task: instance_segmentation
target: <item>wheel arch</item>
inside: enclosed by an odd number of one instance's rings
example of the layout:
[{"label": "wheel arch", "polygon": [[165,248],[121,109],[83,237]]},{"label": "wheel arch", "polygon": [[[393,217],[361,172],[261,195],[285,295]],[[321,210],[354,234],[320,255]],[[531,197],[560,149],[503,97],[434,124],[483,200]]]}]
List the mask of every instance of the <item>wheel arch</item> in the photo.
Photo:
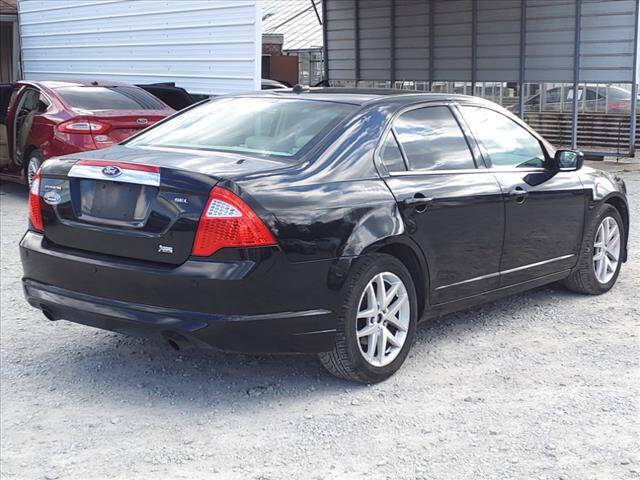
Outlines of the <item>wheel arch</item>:
[{"label": "wheel arch", "polygon": [[25,147],[23,158],[22,167],[23,174],[24,173],[26,173],[26,170],[28,163],[29,156],[35,151],[40,151],[40,152],[42,156],[42,153],[37,146],[33,145],[34,144],[30,144]]},{"label": "wheel arch", "polygon": [[44,156],[39,148],[33,144],[29,144],[25,149],[22,161],[21,170],[20,168],[21,177],[24,183],[29,187],[28,175],[28,171],[27,171],[31,154],[36,151],[40,153],[40,157],[44,160]]},{"label": "wheel arch", "polygon": [[629,211],[627,203],[625,199],[621,195],[611,194],[603,200],[602,204],[608,204],[614,207],[620,214],[623,220],[624,230],[624,237],[623,252],[622,261],[626,263],[627,257],[627,246],[629,231],[630,220],[629,215]]},{"label": "wheel arch", "polygon": [[401,236],[385,238],[369,246],[361,253],[364,255],[374,253],[381,253],[393,256],[401,262],[407,269],[411,275],[416,291],[418,306],[418,318],[419,320],[428,304],[429,280],[429,272],[428,265],[423,253],[415,243],[411,240]]}]

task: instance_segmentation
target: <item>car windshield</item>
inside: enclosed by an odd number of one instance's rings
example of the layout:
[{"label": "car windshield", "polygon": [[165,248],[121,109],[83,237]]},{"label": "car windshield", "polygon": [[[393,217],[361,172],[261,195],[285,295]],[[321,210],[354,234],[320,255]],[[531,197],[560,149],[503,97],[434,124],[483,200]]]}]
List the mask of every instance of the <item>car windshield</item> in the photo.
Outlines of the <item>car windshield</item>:
[{"label": "car windshield", "polygon": [[157,110],[167,108],[164,104],[155,97],[147,92],[139,88],[131,86],[116,86],[108,87],[94,86],[76,86],[72,87],[64,87],[56,89],[57,93],[72,107],[88,110]]},{"label": "car windshield", "polygon": [[196,149],[204,150],[238,152],[266,156],[294,157],[306,147],[323,136],[340,121],[356,109],[356,105],[301,99],[268,98],[250,97],[231,97],[216,99],[186,111],[151,129],[129,141],[127,145]]}]

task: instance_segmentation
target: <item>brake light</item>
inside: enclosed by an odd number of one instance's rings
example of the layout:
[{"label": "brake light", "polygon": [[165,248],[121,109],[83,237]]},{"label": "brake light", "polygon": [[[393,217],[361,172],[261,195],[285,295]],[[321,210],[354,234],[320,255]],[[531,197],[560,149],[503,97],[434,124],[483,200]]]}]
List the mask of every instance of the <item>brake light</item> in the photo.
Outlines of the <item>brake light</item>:
[{"label": "brake light", "polygon": [[108,123],[96,120],[74,119],[60,124],[56,127],[59,131],[65,133],[88,134],[102,134],[109,130],[111,126]]},{"label": "brake light", "polygon": [[38,169],[33,179],[29,194],[29,219],[34,230],[42,232],[43,230],[43,224],[40,201],[40,172]]},{"label": "brake light", "polygon": [[200,219],[191,255],[198,256],[208,256],[225,247],[249,247],[275,245],[276,243],[271,233],[261,220],[249,206],[236,195],[230,191],[220,187],[214,187],[211,191],[210,195]]},{"label": "brake light", "polygon": [[624,100],[620,101],[611,100],[608,104],[608,109],[613,110],[630,110],[631,103],[629,99],[629,101]]}]

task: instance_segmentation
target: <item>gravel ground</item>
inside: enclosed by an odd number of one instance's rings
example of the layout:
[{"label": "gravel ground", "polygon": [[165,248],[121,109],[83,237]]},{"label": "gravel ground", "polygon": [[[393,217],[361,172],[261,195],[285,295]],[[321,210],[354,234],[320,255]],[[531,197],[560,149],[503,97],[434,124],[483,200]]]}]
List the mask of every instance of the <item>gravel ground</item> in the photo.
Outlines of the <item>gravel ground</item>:
[{"label": "gravel ground", "polygon": [[402,370],[387,382],[373,386],[353,385],[325,374],[314,357],[255,357],[194,352],[181,355],[160,343],[130,338],[61,321],[52,324],[23,300],[20,283],[21,271],[17,245],[26,226],[26,189],[5,183],[0,189],[2,241],[1,380],[1,479],[9,479],[345,479],[640,479],[639,406],[640,261],[634,252],[640,251],[640,172],[625,173],[631,196],[633,223],[630,261],[624,266],[616,288],[602,297],[579,296],[552,285],[421,325],[412,351]]}]

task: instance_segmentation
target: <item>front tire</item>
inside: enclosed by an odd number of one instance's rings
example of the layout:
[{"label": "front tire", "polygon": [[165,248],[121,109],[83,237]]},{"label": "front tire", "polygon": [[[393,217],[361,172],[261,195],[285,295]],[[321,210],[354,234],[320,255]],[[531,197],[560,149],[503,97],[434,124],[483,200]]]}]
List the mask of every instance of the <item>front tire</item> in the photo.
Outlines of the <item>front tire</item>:
[{"label": "front tire", "polygon": [[25,179],[27,184],[29,188],[31,188],[35,174],[41,166],[44,160],[43,155],[37,150],[33,150],[29,155],[29,157],[25,167]]},{"label": "front tire", "polygon": [[569,276],[563,282],[568,289],[574,292],[595,295],[604,293],[612,288],[616,281],[621,268],[624,242],[626,235],[622,218],[618,210],[610,204],[604,204],[600,206],[585,230],[578,264]]},{"label": "front tire", "polygon": [[336,343],[332,351],[318,355],[322,364],[331,374],[345,379],[367,383],[375,383],[385,380],[395,373],[405,361],[414,338],[418,314],[416,291],[410,274],[404,265],[394,257],[383,254],[365,256],[359,260],[344,287],[342,306],[338,314]]}]

